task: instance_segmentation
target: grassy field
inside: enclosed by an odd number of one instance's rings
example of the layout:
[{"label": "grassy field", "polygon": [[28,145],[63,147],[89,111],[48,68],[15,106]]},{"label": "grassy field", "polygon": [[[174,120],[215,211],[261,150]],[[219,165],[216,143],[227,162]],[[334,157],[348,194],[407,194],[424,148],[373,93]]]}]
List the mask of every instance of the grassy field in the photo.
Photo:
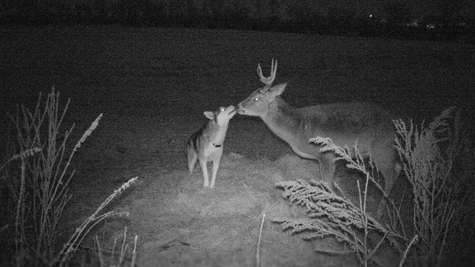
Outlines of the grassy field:
[{"label": "grassy field", "polygon": [[[104,114],[99,127],[82,147],[74,162],[77,172],[72,183],[73,197],[61,228],[65,237],[96,208],[113,190],[132,177],[138,176],[140,181],[112,205],[113,209],[132,213],[129,219],[109,221],[95,232],[102,238],[105,246],[112,244],[113,238],[122,235],[124,225],[129,226],[129,236],[138,235],[139,266],[166,266],[207,266],[212,262],[222,265],[244,266],[253,265],[261,217],[264,212],[269,218],[294,215],[299,212],[288,207],[273,184],[285,180],[318,178],[318,164],[300,159],[259,120],[236,115],[231,121],[225,145],[225,153],[214,190],[201,189],[202,177],[198,167],[191,176],[187,173],[184,145],[188,137],[206,122],[203,111],[238,103],[261,85],[256,74],[257,62],[267,70],[272,57],[280,60],[276,83],[289,82],[283,98],[291,105],[300,107],[313,104],[358,101],[378,102],[402,118],[431,119],[447,107],[455,105],[464,109],[464,113],[471,121],[475,94],[475,49],[473,45],[439,42],[413,42],[401,40],[361,38],[241,31],[217,31],[193,29],[127,28],[116,26],[87,27],[16,27],[0,28],[0,62],[1,124],[6,125],[8,117],[3,116],[19,103],[34,108],[39,92],[47,93],[53,85],[60,93],[63,100],[72,98],[64,125],[77,124],[71,140],[76,140],[100,112]],[[315,254],[313,248],[339,248],[330,241],[307,243],[280,231],[281,226],[265,221],[262,245],[262,265],[267,266],[305,266],[309,265],[348,266],[357,264],[353,257]],[[378,263],[386,267],[396,260],[394,253],[384,249],[377,258]],[[393,195],[400,197],[408,184],[401,178]],[[343,176],[340,183],[350,190],[354,184]]]}]

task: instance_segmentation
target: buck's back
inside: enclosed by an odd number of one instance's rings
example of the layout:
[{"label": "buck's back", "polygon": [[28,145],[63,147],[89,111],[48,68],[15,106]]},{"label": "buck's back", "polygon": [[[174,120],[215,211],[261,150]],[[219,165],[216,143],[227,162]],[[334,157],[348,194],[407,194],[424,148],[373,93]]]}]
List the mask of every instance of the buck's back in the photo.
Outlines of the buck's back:
[{"label": "buck's back", "polygon": [[316,136],[329,137],[338,145],[353,145],[356,141],[363,146],[367,145],[371,146],[372,142],[385,139],[393,139],[394,133],[394,129],[392,123],[393,116],[388,112],[376,104],[370,103],[353,102],[351,103],[339,103],[318,105],[295,109],[297,116],[301,116],[300,122],[294,131],[304,139],[311,138]]}]

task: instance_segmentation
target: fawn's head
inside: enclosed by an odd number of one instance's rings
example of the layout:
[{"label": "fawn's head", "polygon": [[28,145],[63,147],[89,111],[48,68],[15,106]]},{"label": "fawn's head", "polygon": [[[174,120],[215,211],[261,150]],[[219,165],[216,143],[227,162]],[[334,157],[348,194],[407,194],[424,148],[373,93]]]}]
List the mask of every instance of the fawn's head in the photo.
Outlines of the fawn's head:
[{"label": "fawn's head", "polygon": [[255,91],[248,97],[243,101],[238,104],[238,108],[237,112],[242,115],[255,116],[265,116],[269,110],[269,105],[274,101],[276,97],[282,94],[286,87],[287,83],[272,86],[273,81],[275,80],[277,68],[277,61],[272,60],[271,72],[271,76],[267,77],[263,76],[261,67],[258,65],[257,71],[261,81],[266,84],[264,87],[260,88]]},{"label": "fawn's head", "polygon": [[232,117],[236,114],[236,110],[235,106],[231,105],[227,107],[221,107],[217,109],[217,110],[213,112],[209,111],[205,111],[204,114],[207,118],[213,121],[219,125],[223,125],[228,123]]}]

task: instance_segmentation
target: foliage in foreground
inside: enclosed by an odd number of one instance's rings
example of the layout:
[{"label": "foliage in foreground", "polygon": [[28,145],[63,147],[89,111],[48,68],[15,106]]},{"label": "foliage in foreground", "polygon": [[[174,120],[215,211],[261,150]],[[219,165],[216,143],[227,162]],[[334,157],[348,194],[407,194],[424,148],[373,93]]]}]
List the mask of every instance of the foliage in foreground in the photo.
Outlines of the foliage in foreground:
[{"label": "foliage in foreground", "polygon": [[[416,258],[423,257],[429,259],[429,266],[436,266],[440,264],[448,242],[451,236],[456,236],[460,229],[456,229],[457,222],[456,217],[463,218],[466,212],[462,207],[469,204],[470,199],[475,195],[471,192],[465,191],[460,197],[460,188],[469,186],[474,174],[473,160],[475,159],[473,145],[466,132],[462,132],[463,126],[460,119],[460,112],[453,107],[444,111],[427,126],[415,126],[412,121],[408,124],[401,120],[395,120],[396,132],[400,138],[396,139],[396,147],[399,154],[404,163],[403,170],[412,187],[414,209],[413,214],[413,224],[414,232],[421,238],[415,249]],[[459,165],[456,170],[457,161],[468,160],[472,163],[464,166]],[[456,243],[463,243],[467,236],[461,240]]]},{"label": "foliage in foreground", "polygon": [[[366,183],[363,193],[359,187],[360,196],[358,205],[352,204],[347,198],[339,196],[323,182],[288,181],[276,183],[276,187],[283,189],[283,197],[291,202],[303,208],[308,218],[287,219],[277,219],[273,222],[281,223],[283,230],[290,229],[292,234],[300,232],[304,240],[310,240],[331,236],[348,247],[350,252],[354,252],[362,264],[367,265],[376,251],[380,248],[381,243],[387,241],[401,253],[400,266],[409,261],[417,266],[426,265],[429,259],[429,266],[440,266],[450,236],[460,237],[464,229],[458,226],[453,217],[466,217],[464,206],[469,204],[474,198],[473,190],[467,190],[462,198],[456,193],[473,178],[474,171],[472,165],[458,166],[466,170],[453,171],[457,160],[470,158],[475,160],[473,146],[467,136],[461,133],[461,125],[458,113],[452,117],[453,108],[449,108],[427,126],[414,127],[412,120],[408,127],[403,120],[395,120],[397,136],[396,147],[403,164],[403,170],[412,187],[414,212],[413,217],[413,234],[406,235],[399,211],[391,200],[388,206],[390,225],[383,225],[366,214],[366,194],[369,181],[377,184],[372,175],[366,169],[365,163],[355,147],[357,158],[352,160],[349,148],[342,148],[334,145],[330,139],[317,137],[310,140],[323,146],[322,151],[333,151],[337,156],[337,160],[345,160],[348,168],[355,169],[366,175]],[[371,245],[368,238],[372,232],[382,236],[376,245]],[[337,254],[342,252],[324,251]],[[411,255],[410,260],[406,260],[407,255]]]},{"label": "foliage in foreground", "polygon": [[[334,151],[338,156],[337,160],[343,159],[347,161],[347,167],[362,171],[366,176],[366,183],[362,189],[358,182],[359,196],[359,203],[355,206],[346,196],[339,196],[323,181],[312,181],[308,182],[300,180],[296,181],[286,181],[277,183],[275,187],[284,189],[283,197],[304,209],[308,218],[299,218],[295,219],[281,218],[272,220],[277,223],[281,223],[283,230],[290,229],[292,234],[302,233],[303,239],[308,241],[318,238],[334,237],[348,249],[343,252],[339,251],[319,250],[330,254],[355,253],[360,263],[366,265],[373,260],[373,256],[386,241],[398,251],[402,253],[408,241],[403,231],[398,231],[396,227],[391,227],[382,224],[366,213],[366,194],[370,180],[376,183],[370,173],[366,170],[364,161],[357,151],[357,160],[351,159],[349,147],[344,149],[335,145],[329,138],[318,138],[311,140],[326,145],[321,149]],[[397,225],[398,221],[390,225]]]},{"label": "foliage in foreground", "polygon": [[[63,134],[60,129],[69,103],[61,110],[59,103],[59,93],[55,92],[53,87],[42,108],[41,93],[33,112],[23,106],[18,108],[15,116],[10,116],[17,140],[4,146],[10,145],[10,151],[1,151],[10,154],[0,166],[1,187],[6,188],[6,196],[8,200],[4,207],[7,210],[13,210],[0,226],[2,238],[6,244],[3,249],[13,250],[9,264],[16,266],[36,266],[40,265],[53,266],[68,266],[68,261],[91,229],[106,218],[113,216],[127,216],[128,213],[109,212],[100,214],[106,205],[114,198],[135,182],[137,178],[129,180],[104,201],[94,214],[87,219],[76,230],[69,240],[64,244],[62,249],[57,245],[58,229],[58,224],[71,196],[68,191],[70,182],[74,175],[74,170],[69,170],[70,163],[77,150],[97,126],[102,114],[98,116],[67,156],[67,142],[74,126]],[[121,256],[125,252],[123,247],[121,251]],[[97,242],[99,254],[101,248]]]}]

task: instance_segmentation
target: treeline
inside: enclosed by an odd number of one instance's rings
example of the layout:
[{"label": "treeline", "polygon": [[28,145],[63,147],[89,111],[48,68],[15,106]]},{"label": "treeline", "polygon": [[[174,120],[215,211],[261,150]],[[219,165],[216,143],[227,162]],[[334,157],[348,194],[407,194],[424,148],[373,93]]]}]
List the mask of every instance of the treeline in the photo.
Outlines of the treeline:
[{"label": "treeline", "polygon": [[384,15],[376,16],[359,13],[350,9],[336,6],[322,7],[317,5],[316,1],[306,0],[297,1],[285,0],[3,0],[0,4],[0,23],[6,24],[61,25],[82,25],[120,24],[125,26],[211,28],[247,30],[258,30],[362,36],[384,36],[408,38],[433,38],[454,39],[465,38],[471,34],[475,33],[475,20],[463,21],[463,26],[441,22],[437,24],[438,28],[418,27],[407,27],[411,20],[410,8],[403,1],[389,0],[383,4]]}]

